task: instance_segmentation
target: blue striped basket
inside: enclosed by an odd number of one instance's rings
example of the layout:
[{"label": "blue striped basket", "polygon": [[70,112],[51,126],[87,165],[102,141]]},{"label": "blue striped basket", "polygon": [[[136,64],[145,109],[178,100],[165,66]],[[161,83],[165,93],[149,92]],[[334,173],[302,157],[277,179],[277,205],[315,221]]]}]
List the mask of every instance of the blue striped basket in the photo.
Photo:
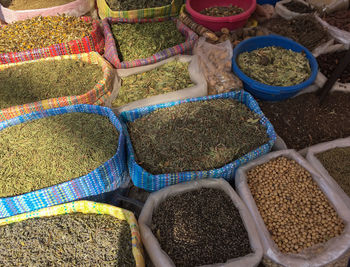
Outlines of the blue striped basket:
[{"label": "blue striped basket", "polygon": [[127,181],[128,177],[125,159],[126,155],[125,146],[125,137],[123,133],[121,124],[111,109],[105,107],[83,104],[39,111],[27,114],[8,120],[0,122],[0,131],[6,128],[26,122],[57,115],[76,112],[97,114],[108,117],[119,133],[118,148],[114,156],[96,169],[85,175],[60,184],[20,195],[4,198],[0,198],[0,218],[3,218],[52,206],[96,195],[114,190]]},{"label": "blue striped basket", "polygon": [[[156,191],[168,186],[183,182],[199,179],[208,178],[223,178],[227,180],[232,180],[238,167],[269,152],[271,149],[276,139],[276,134],[272,125],[262,112],[258,104],[250,94],[242,90],[242,91],[231,92],[217,95],[195,98],[171,102],[144,107],[122,112],[120,116],[124,129],[126,138],[127,150],[127,162],[130,176],[135,186],[142,188],[149,191]],[[260,116],[260,123],[265,126],[269,138],[269,142],[248,153],[236,160],[220,168],[206,171],[192,171],[154,175],[148,172],[136,163],[134,152],[130,137],[127,131],[127,126],[126,124],[146,115],[158,109],[169,107],[183,103],[192,102],[215,99],[226,99],[229,98],[234,99],[246,105],[251,110]]]}]

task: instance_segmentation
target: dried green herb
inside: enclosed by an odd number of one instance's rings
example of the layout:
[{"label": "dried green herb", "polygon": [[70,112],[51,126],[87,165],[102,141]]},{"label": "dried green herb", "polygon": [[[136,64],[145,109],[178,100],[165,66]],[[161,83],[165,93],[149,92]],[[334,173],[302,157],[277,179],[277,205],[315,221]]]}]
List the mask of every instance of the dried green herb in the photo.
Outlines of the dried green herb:
[{"label": "dried green herb", "polygon": [[250,51],[252,52],[245,52],[240,54],[237,59],[237,63],[240,69],[249,77],[262,83],[275,86],[292,86],[300,83],[308,79],[311,73],[311,68],[309,62],[304,53],[299,53],[279,47],[270,46]]},{"label": "dried green herb", "polygon": [[316,156],[331,176],[339,185],[350,198],[350,166],[349,162],[350,156],[350,147],[338,147],[316,154]]},{"label": "dried green herb", "polygon": [[266,132],[266,128],[259,123],[259,117],[244,105],[232,99],[215,99],[215,100],[186,103],[166,108],[159,109],[128,124],[129,131],[134,150],[137,163],[152,174],[171,173],[184,171],[201,170],[208,170],[221,167],[226,164],[233,161],[269,141]]},{"label": "dried green herb", "polygon": [[17,21],[0,28],[0,53],[16,52],[30,50],[36,48],[41,48],[60,43],[67,42],[77,39],[80,39],[90,34],[92,30],[92,23],[83,21],[82,18],[64,15],[57,16],[53,16],[43,17],[39,16],[21,21]]},{"label": "dried green herb", "polygon": [[201,13],[201,14],[209,16],[218,17],[223,17],[232,16],[240,14],[244,12],[244,9],[241,8],[235,5],[230,4],[229,6],[215,6],[206,8],[199,12]]},{"label": "dried green herb", "polygon": [[293,12],[302,13],[312,13],[314,10],[310,5],[294,0],[291,1],[283,4],[287,9]]},{"label": "dried green herb", "polygon": [[75,0],[37,0],[33,1],[31,0],[0,0],[0,4],[7,8],[14,10],[22,10],[37,9],[46,8],[63,5],[71,2]]},{"label": "dried green herb", "polygon": [[107,117],[101,116],[96,114],[78,113],[69,113],[28,122],[13,126],[0,131],[0,197],[5,197],[25,193],[57,184],[79,177],[88,173],[101,165],[115,154],[117,150],[119,134]]},{"label": "dried green herb", "polygon": [[238,210],[233,204],[228,195],[221,190],[212,188],[202,188],[200,189],[184,193],[170,197],[161,203],[157,208],[152,216],[152,232],[157,238],[162,248],[174,262],[176,266],[186,266],[190,267],[221,263],[225,263],[227,260],[245,256],[252,252],[249,241],[249,237]]},{"label": "dried green herb", "polygon": [[110,8],[111,9],[115,11],[122,10],[131,10],[149,8],[159,7],[171,4],[173,0],[106,0],[107,3]]},{"label": "dried green herb", "polygon": [[83,94],[92,89],[99,81],[103,79],[103,72],[101,66],[95,64],[91,64],[75,60],[68,59],[66,60],[42,61],[26,64],[16,66],[0,71],[0,100],[0,109],[22,104],[58,97]]},{"label": "dried green herb", "polygon": [[265,24],[261,25],[274,33],[290,38],[295,41],[299,43],[311,51],[320,45],[330,40],[330,37],[326,29],[317,21],[313,15],[303,15],[290,20],[287,20],[280,17],[269,19]]},{"label": "dried green herb", "polygon": [[129,61],[149,57],[156,53],[179,44],[183,43],[186,39],[177,28],[175,22],[171,20],[167,21],[150,23],[120,23],[112,25],[112,31],[117,44],[118,54],[122,61]]},{"label": "dried green herb", "polygon": [[122,78],[122,85],[119,91],[118,96],[112,104],[114,107],[118,107],[134,101],[157,95],[171,92],[193,86],[194,85],[191,80],[188,69],[189,63],[184,63],[177,60],[174,60],[150,71]]},{"label": "dried green herb", "polygon": [[135,266],[135,261],[132,253],[131,232],[129,224],[124,220],[120,220],[109,215],[97,214],[91,214],[74,213],[62,215],[30,219],[6,225],[0,227],[0,261],[2,266]]}]

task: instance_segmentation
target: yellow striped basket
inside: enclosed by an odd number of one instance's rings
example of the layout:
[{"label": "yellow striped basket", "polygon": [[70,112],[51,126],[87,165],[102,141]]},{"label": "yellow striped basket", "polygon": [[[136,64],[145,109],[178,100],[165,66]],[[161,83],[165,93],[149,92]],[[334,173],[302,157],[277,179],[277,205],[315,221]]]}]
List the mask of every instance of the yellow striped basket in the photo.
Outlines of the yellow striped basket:
[{"label": "yellow striped basket", "polygon": [[153,18],[163,18],[174,17],[178,15],[181,7],[185,0],[172,0],[171,4],[160,7],[140,9],[136,10],[122,11],[115,11],[111,10],[105,0],[97,0],[98,13],[101,20],[107,17],[118,18],[136,19]]},{"label": "yellow striped basket", "polygon": [[107,100],[108,100],[113,89],[113,83],[115,75],[113,67],[100,55],[96,52],[91,52],[89,53],[85,53],[52,57],[29,61],[0,65],[0,71],[1,71],[7,68],[24,64],[28,64],[39,61],[63,60],[68,59],[81,60],[85,62],[100,65],[103,71],[103,79],[98,82],[93,88],[86,88],[86,94],[75,96],[65,96],[38,101],[36,102],[23,104],[2,109],[0,109],[0,122],[6,120],[25,114],[37,111],[79,104],[85,104],[104,105]]},{"label": "yellow striped basket", "polygon": [[14,216],[3,219],[0,220],[0,227],[6,225],[22,221],[33,218],[49,217],[54,216],[71,213],[79,213],[77,212],[88,214],[104,214],[112,216],[120,220],[126,220],[130,226],[133,256],[134,256],[137,267],[144,267],[145,263],[143,255],[143,251],[139,229],[138,224],[132,212],[113,206],[106,204],[99,203],[88,201],[77,201],[42,209],[35,211]]}]

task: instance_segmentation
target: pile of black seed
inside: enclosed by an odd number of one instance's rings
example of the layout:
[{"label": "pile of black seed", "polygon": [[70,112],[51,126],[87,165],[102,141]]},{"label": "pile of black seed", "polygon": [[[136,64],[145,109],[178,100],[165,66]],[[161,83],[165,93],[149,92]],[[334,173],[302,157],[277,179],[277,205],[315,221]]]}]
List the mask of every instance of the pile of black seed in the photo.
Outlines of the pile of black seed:
[{"label": "pile of black seed", "polygon": [[244,256],[252,252],[250,246],[248,234],[243,223],[239,212],[229,197],[221,190],[210,188],[203,188],[198,190],[185,193],[168,198],[158,206],[153,215],[152,222],[152,232],[157,238],[162,248],[174,262],[176,266],[199,266],[208,264],[223,263],[228,260]]}]

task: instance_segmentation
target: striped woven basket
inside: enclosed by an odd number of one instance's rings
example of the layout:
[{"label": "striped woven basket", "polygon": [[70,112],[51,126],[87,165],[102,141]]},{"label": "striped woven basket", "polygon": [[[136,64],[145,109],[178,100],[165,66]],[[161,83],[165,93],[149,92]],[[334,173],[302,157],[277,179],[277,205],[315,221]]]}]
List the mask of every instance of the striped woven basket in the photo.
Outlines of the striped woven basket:
[{"label": "striped woven basket", "polygon": [[87,93],[77,96],[65,96],[43,100],[31,103],[0,109],[0,122],[6,120],[28,113],[48,109],[62,107],[70,105],[83,104],[87,104],[104,105],[109,98],[113,89],[113,83],[115,75],[112,67],[102,56],[95,52],[88,53],[69,55],[53,57],[30,61],[0,65],[0,71],[10,67],[24,64],[28,64],[39,61],[47,61],[71,59],[78,60],[93,64],[97,64],[101,66],[103,73],[103,79],[98,82],[93,88],[86,88]]},{"label": "striped woven basket", "polygon": [[27,114],[8,120],[0,122],[0,132],[5,129],[12,126],[52,116],[58,116],[61,114],[72,113],[76,112],[98,114],[109,118],[111,122],[119,133],[118,148],[114,156],[97,168],[86,175],[56,185],[20,195],[2,198],[0,198],[0,218],[3,218],[39,209],[77,200],[91,196],[95,196],[102,193],[113,191],[123,184],[128,181],[127,169],[125,159],[126,155],[125,146],[125,137],[122,130],[122,126],[118,119],[110,108],[92,105],[75,105],[64,107],[40,111]]},{"label": "striped woven basket", "polygon": [[[258,104],[250,94],[242,90],[223,94],[189,99],[150,106],[140,108],[122,112],[120,116],[125,131],[127,146],[127,160],[130,176],[135,186],[142,188],[148,191],[156,191],[168,186],[187,181],[208,178],[223,178],[227,180],[232,180],[238,167],[256,158],[269,152],[275,142],[276,136],[273,126],[264,115],[258,105]],[[236,160],[220,168],[206,171],[192,171],[154,175],[148,172],[136,163],[134,149],[130,137],[128,133],[126,124],[144,116],[158,109],[169,107],[183,103],[202,101],[206,101],[214,99],[226,99],[229,98],[234,99],[246,105],[251,110],[260,116],[260,124],[265,125],[269,141],[265,144],[248,153]]]},{"label": "striped woven basket", "polygon": [[98,21],[93,20],[89,17],[82,17],[83,20],[88,21],[92,21],[93,29],[91,33],[81,39],[73,40],[69,42],[65,43],[55,44],[47,47],[29,50],[20,52],[16,52],[4,53],[0,54],[0,64],[4,64],[13,63],[32,60],[63,55],[86,53],[90,52],[95,51],[102,54],[104,49],[104,38],[103,33]]},{"label": "striped woven basket", "polygon": [[173,17],[178,15],[181,7],[184,2],[183,0],[172,0],[171,4],[160,7],[140,9],[136,10],[122,11],[115,11],[111,10],[105,0],[97,0],[98,13],[100,18],[103,19],[107,17],[116,18],[134,19],[155,18],[166,18]]},{"label": "striped woven basket", "polygon": [[105,50],[104,57],[116,68],[122,68],[122,69],[142,66],[152,64],[173,56],[184,53],[189,51],[191,52],[194,46],[195,42],[198,38],[198,35],[176,18],[172,18],[178,29],[182,34],[186,36],[186,41],[183,43],[159,52],[147,58],[139,59],[131,61],[127,61],[121,62],[119,58],[114,37],[111,30],[111,24],[122,23],[147,23],[160,22],[164,21],[169,20],[169,18],[165,19],[125,19],[105,18],[102,22],[105,39]]},{"label": "striped woven basket", "polygon": [[126,220],[130,227],[131,234],[132,252],[136,263],[136,267],[144,267],[145,263],[143,255],[143,250],[142,246],[140,233],[138,224],[133,213],[127,210],[117,207],[106,204],[99,203],[88,201],[77,201],[42,209],[35,211],[14,216],[0,220],[0,227],[6,225],[23,221],[30,219],[37,218],[49,217],[66,214],[74,213],[97,214],[104,214],[112,216],[120,220]]}]

